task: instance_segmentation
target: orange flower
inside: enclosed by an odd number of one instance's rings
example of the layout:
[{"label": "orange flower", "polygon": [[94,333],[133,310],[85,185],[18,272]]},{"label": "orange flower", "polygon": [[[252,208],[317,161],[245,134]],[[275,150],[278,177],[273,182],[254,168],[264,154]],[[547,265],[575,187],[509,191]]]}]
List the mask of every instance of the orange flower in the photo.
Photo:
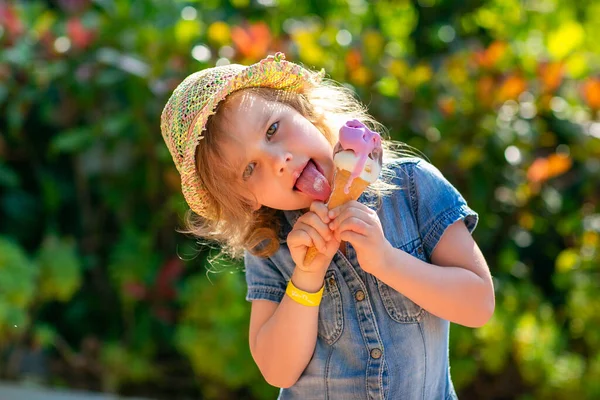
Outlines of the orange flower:
[{"label": "orange flower", "polygon": [[564,67],[563,63],[559,62],[553,63],[541,63],[538,67],[538,74],[544,91],[549,92],[553,92],[559,87],[562,82],[564,75]]},{"label": "orange flower", "polygon": [[526,90],[527,84],[525,80],[521,77],[517,75],[511,75],[505,79],[497,95],[497,99],[501,102],[511,99],[516,99],[520,94]]},{"label": "orange flower", "polygon": [[475,53],[475,61],[482,67],[487,68],[491,68],[495,66],[501,59],[505,54],[508,47],[507,43],[499,41],[495,41],[485,50]]},{"label": "orange flower", "polygon": [[354,84],[358,86],[365,86],[371,82],[372,78],[372,74],[369,69],[364,66],[360,66],[350,73],[350,81]]},{"label": "orange flower", "polygon": [[454,98],[447,96],[442,96],[442,97],[438,99],[438,105],[442,113],[446,118],[451,116],[455,114],[456,108],[456,101]]},{"label": "orange flower", "polygon": [[346,55],[345,59],[346,65],[349,71],[353,71],[360,67],[362,63],[362,57],[360,52],[356,49],[351,49]]},{"label": "orange flower", "polygon": [[481,105],[487,107],[491,106],[493,99],[494,79],[489,76],[483,76],[477,83],[477,97]]},{"label": "orange flower", "polygon": [[249,25],[246,29],[238,26],[233,27],[231,31],[231,37],[239,53],[246,58],[253,60],[258,60],[266,56],[272,41],[272,35],[267,25],[263,22]]},{"label": "orange flower", "polygon": [[584,98],[588,105],[593,109],[600,109],[600,78],[588,78],[582,85],[581,91]]},{"label": "orange flower", "polygon": [[561,175],[570,169],[572,164],[572,160],[568,155],[562,154],[552,154],[546,158],[541,157],[536,159],[529,168],[527,172],[527,177],[530,182],[535,183],[540,183],[546,181],[551,178]]}]

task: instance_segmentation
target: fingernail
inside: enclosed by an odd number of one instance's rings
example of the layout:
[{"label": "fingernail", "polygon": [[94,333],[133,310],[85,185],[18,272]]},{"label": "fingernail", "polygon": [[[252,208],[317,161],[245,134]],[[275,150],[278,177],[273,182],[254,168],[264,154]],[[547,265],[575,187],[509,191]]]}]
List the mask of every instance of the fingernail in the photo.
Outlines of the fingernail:
[{"label": "fingernail", "polygon": [[335,214],[333,211],[329,211],[328,214],[329,217],[332,218],[336,215]]}]

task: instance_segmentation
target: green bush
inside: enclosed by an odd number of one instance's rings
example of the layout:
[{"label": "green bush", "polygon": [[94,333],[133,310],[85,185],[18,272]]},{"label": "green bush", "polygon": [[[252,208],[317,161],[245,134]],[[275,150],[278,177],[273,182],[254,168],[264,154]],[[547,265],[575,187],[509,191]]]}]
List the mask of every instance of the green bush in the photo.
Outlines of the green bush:
[{"label": "green bush", "polygon": [[217,274],[206,274],[213,251],[176,232],[186,208],[179,186],[179,178],[160,135],[158,119],[169,94],[186,75],[199,69],[228,62],[251,63],[279,49],[291,60],[319,69],[325,68],[330,77],[352,87],[394,138],[419,149],[455,184],[482,219],[474,235],[492,268],[497,294],[496,314],[485,327],[475,330],[453,325],[450,344],[453,380],[462,398],[598,398],[600,389],[600,304],[597,300],[600,232],[600,44],[596,39],[599,2],[528,2],[491,0],[461,3],[435,0],[302,2],[289,0],[124,1],[59,1],[0,2],[0,317],[0,378],[21,379],[18,354],[42,350],[55,367],[43,378],[50,384],[166,398],[189,396],[208,398],[274,398],[276,390],[264,383],[250,356],[247,336],[248,314],[243,273],[239,262],[223,261]]}]

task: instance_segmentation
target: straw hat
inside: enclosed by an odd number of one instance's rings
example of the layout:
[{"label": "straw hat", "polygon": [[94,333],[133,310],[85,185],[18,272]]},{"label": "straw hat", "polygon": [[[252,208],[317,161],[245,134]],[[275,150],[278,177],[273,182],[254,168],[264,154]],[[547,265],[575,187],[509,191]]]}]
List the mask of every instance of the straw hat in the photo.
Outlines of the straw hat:
[{"label": "straw hat", "polygon": [[213,115],[218,104],[230,94],[238,90],[253,87],[265,87],[301,93],[307,88],[317,85],[323,79],[324,71],[316,72],[310,71],[296,64],[286,61],[283,53],[277,53],[249,66],[234,64],[210,68],[191,74],[176,88],[165,106],[161,116],[161,132],[181,177],[182,192],[189,206],[196,214],[209,219],[217,219],[215,212],[208,207],[206,190],[196,168],[195,153],[209,116]]}]

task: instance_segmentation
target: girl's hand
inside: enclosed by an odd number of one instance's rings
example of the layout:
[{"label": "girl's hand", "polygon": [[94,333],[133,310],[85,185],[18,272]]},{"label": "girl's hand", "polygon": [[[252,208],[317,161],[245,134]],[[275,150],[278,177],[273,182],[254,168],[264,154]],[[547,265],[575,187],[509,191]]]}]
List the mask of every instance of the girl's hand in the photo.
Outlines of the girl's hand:
[{"label": "girl's hand", "polygon": [[[328,225],[331,220],[327,215],[328,210],[324,203],[319,201],[316,201],[311,204],[310,210],[301,216],[295,224],[292,230],[288,235],[287,242],[293,260],[298,268],[306,272],[320,272],[324,273],[327,269],[340,244],[340,242],[334,236]],[[319,253],[309,265],[304,265],[304,261],[306,253],[309,247],[315,245]]]},{"label": "girl's hand", "polygon": [[334,233],[336,240],[341,240],[349,242],[356,250],[358,262],[363,270],[375,275],[387,265],[386,259],[392,247],[388,240],[384,236],[380,220],[376,212],[364,205],[356,201],[351,201],[329,211],[328,215],[333,221],[328,225]]}]

